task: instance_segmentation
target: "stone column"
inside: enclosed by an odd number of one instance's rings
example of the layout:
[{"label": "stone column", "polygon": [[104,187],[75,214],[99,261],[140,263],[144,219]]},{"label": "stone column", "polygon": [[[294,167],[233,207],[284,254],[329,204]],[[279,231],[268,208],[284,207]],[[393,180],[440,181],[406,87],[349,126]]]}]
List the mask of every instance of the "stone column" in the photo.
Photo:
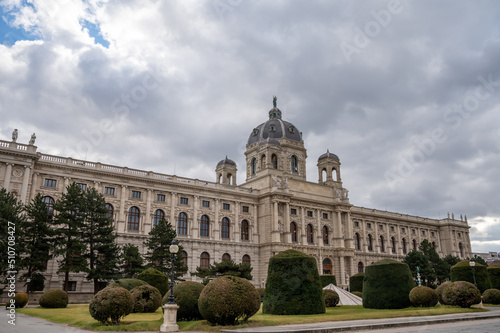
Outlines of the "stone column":
[{"label": "stone column", "polygon": [[285,218],[285,222],[284,231],[286,236],[285,239],[286,243],[292,243],[291,239],[290,226],[290,207],[289,203],[286,203],[285,208],[285,215],[284,213]]},{"label": "stone column", "polygon": [[147,235],[152,228],[151,213],[152,189],[147,189],[146,206],[145,216],[145,220],[143,224],[142,225],[141,231],[143,231]]},{"label": "stone column", "polygon": [[[323,231],[321,223],[321,219],[320,215],[321,213],[320,209],[316,209],[316,223],[318,227],[317,236],[317,245],[320,246],[320,247],[325,245],[323,242],[323,236],[322,238]],[[322,265],[322,261],[321,256],[320,254],[320,265]]]},{"label": "stone column", "polygon": [[11,163],[6,163],[6,165],[7,165],[4,179],[4,183],[3,187],[8,191],[10,190],[10,183],[12,171],[12,168],[13,164]]},{"label": "stone column", "polygon": [[345,243],[345,247],[349,249],[354,249],[353,238],[353,225],[350,212],[347,212],[346,219],[348,220],[346,221],[347,227],[346,238]]},{"label": "stone column", "polygon": [[397,231],[399,246],[396,248],[398,249],[397,252],[398,255],[403,255],[402,246],[401,230],[401,226],[399,225],[395,226],[398,228]]},{"label": "stone column", "polygon": [[235,213],[235,218],[233,231],[233,235],[234,235],[232,238],[233,241],[239,241],[241,240],[241,236],[240,233],[241,229],[240,226],[241,226],[240,222],[239,213],[241,208],[240,203],[235,201],[234,205]]},{"label": "stone column", "polygon": [[30,201],[34,199],[36,195],[36,190],[38,186],[38,177],[39,173],[33,173],[32,182],[30,192]]},{"label": "stone column", "polygon": [[255,243],[259,243],[260,242],[259,233],[258,214],[258,208],[256,204],[254,204],[252,209],[253,213],[253,219],[254,223],[253,232],[253,240]]},{"label": "stone column", "polygon": [[21,192],[21,201],[25,204],[29,203],[29,198],[27,198],[28,185],[31,171],[31,169],[29,166],[25,166],[24,174],[23,179],[22,187]]},{"label": "stone column", "polygon": [[67,193],[67,188],[69,185],[69,179],[71,178],[67,177],[64,177],[64,183],[62,191],[62,193]]},{"label": "stone column", "polygon": [[307,245],[307,236],[305,230],[305,208],[303,207],[301,207],[301,211],[300,222],[301,223],[300,228],[300,232],[301,242],[303,245]]},{"label": "stone column", "polygon": [[179,331],[179,327],[176,323],[176,317],[177,311],[179,307],[175,304],[165,304],[161,307],[164,309],[164,321],[162,325],[160,327],[160,332],[177,332]]},{"label": "stone column", "polygon": [[334,247],[341,247],[342,231],[342,225],[341,212],[337,210],[336,212],[335,210],[336,220],[338,220],[334,223],[333,240],[332,238]]},{"label": "stone column", "polygon": [[278,202],[274,200],[273,204],[272,223],[272,242],[280,242],[280,234],[278,224]]},{"label": "stone column", "polygon": [[374,232],[375,238],[373,241],[374,244],[373,245],[374,248],[376,253],[381,253],[380,244],[380,240],[378,234],[378,227],[379,227],[374,220],[373,224],[374,228]]},{"label": "stone column", "polygon": [[199,225],[198,220],[199,200],[199,196],[195,195],[194,197],[193,212],[193,216],[191,225],[191,229],[189,233],[189,237],[195,238],[199,238],[199,234],[198,225]]},{"label": "stone column", "polygon": [[175,215],[175,207],[177,200],[177,196],[175,192],[171,192],[171,198],[170,217],[170,222],[174,229],[175,230],[176,230]]},{"label": "stone column", "polygon": [[339,267],[340,273],[339,271],[340,283],[340,287],[343,287],[345,284],[345,261],[344,256],[339,256]]},{"label": "stone column", "polygon": [[220,238],[220,228],[219,213],[220,199],[215,199],[215,218],[213,232],[213,236],[215,240],[219,240]]},{"label": "stone column", "polygon": [[362,245],[360,247],[363,251],[364,252],[368,252],[367,236],[366,229],[366,220],[362,220],[362,235],[360,238],[360,242],[362,242]]},{"label": "stone column", "polygon": [[124,223],[124,227],[123,231],[126,232],[127,228],[127,224],[125,212],[125,202],[127,194],[127,186],[123,185],[122,185],[121,189],[120,198],[119,217],[119,221]]}]

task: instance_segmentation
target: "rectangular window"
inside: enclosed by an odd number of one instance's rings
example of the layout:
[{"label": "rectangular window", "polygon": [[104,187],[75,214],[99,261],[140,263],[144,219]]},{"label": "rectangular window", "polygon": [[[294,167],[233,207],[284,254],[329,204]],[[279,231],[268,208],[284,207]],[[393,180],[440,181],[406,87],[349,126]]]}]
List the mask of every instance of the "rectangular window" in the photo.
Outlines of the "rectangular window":
[{"label": "rectangular window", "polygon": [[313,212],[311,211],[307,211],[307,216],[309,217],[313,217]]},{"label": "rectangular window", "polygon": [[88,184],[80,183],[75,184],[83,191],[86,191],[87,185]]},{"label": "rectangular window", "polygon": [[379,226],[379,230],[383,230],[384,227],[381,223]]},{"label": "rectangular window", "polygon": [[355,227],[359,227],[359,222],[357,221],[355,221],[354,224]]},{"label": "rectangular window", "polygon": [[182,197],[180,197],[180,204],[187,205],[188,203],[188,198]]},{"label": "rectangular window", "polygon": [[244,213],[248,213],[249,211],[249,206],[242,206],[242,212]]},{"label": "rectangular window", "polygon": [[230,204],[226,203],[223,203],[223,210],[230,210]]},{"label": "rectangular window", "polygon": [[141,191],[132,191],[132,198],[140,199],[141,197]]},{"label": "rectangular window", "polygon": [[44,186],[46,187],[50,187],[55,188],[56,186],[57,181],[54,179],[45,179]]},{"label": "rectangular window", "polygon": [[105,187],[105,189],[104,194],[107,195],[114,195],[115,193],[115,188],[111,187]]},{"label": "rectangular window", "polygon": [[458,235],[458,238],[461,238],[461,233],[456,234]]},{"label": "rectangular window", "polygon": [[422,230],[421,232],[422,236],[425,236],[425,230]]},{"label": "rectangular window", "polygon": [[[76,291],[76,287],[77,283],[76,281],[68,281],[68,290],[66,291]],[[61,289],[65,290],[64,289],[64,281]]]},{"label": "rectangular window", "polygon": [[157,194],[157,196],[156,201],[163,202],[165,202],[165,195],[163,194]]},{"label": "rectangular window", "polygon": [[367,228],[370,229],[371,229],[371,223],[367,223]]},{"label": "rectangular window", "polygon": [[394,226],[391,226],[390,228],[391,232],[394,232],[395,229]]},{"label": "rectangular window", "polygon": [[403,226],[401,229],[402,234],[403,233],[405,233],[405,229]]},{"label": "rectangular window", "polygon": [[412,229],[412,234],[415,235],[416,234],[416,230],[414,229]]},{"label": "rectangular window", "polygon": [[202,203],[202,207],[209,208],[210,206],[210,201],[207,200],[203,200]]},{"label": "rectangular window", "polygon": [[291,215],[297,215],[297,210],[295,208],[291,208]]},{"label": "rectangular window", "polygon": [[328,213],[323,213],[323,219],[328,219]]},{"label": "rectangular window", "polygon": [[[435,235],[433,231],[431,233],[432,238],[433,237],[435,236]],[[459,236],[460,238],[460,233]]]}]

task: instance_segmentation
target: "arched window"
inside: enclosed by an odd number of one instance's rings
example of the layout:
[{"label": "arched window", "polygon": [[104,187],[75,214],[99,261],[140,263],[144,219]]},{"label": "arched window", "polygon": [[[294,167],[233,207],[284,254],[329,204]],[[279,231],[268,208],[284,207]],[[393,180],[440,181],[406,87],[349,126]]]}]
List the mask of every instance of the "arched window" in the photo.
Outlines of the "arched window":
[{"label": "arched window", "polygon": [[459,247],[460,257],[463,258],[464,256],[463,246],[462,243],[459,243]]},{"label": "arched window", "polygon": [[364,264],[361,262],[359,262],[358,265],[358,273],[362,273],[364,270]]},{"label": "arched window", "polygon": [[298,164],[297,157],[294,155],[292,155],[291,160],[291,172],[294,173],[298,173]]},{"label": "arched window", "polygon": [[209,267],[210,263],[210,256],[207,252],[203,252],[200,257],[200,268],[205,269],[207,269]]},{"label": "arched window", "polygon": [[222,257],[222,261],[231,261],[231,257],[228,253],[224,253]]},{"label": "arched window", "polygon": [[413,250],[417,250],[417,243],[415,239],[413,239],[412,244],[412,248]]},{"label": "arched window", "polygon": [[128,218],[128,230],[139,230],[140,212],[139,208],[138,208],[134,206],[129,209]]},{"label": "arched window", "polygon": [[153,220],[153,227],[156,227],[163,218],[164,220],[165,214],[161,209],[157,209],[154,213]]},{"label": "arched window", "polygon": [[54,200],[52,197],[48,196],[44,196],[42,199],[42,200],[46,205],[48,218],[51,219],[53,218],[54,212]]},{"label": "arched window", "polygon": [[272,164],[274,169],[278,169],[278,159],[276,155],[274,153],[272,156]]},{"label": "arched window", "polygon": [[323,274],[333,275],[332,267],[332,263],[330,259],[326,258],[323,261],[322,266],[323,264]]},{"label": "arched window", "polygon": [[356,250],[361,250],[360,237],[358,233],[355,233],[354,237],[355,249]]},{"label": "arched window", "polygon": [[295,222],[291,222],[290,225],[291,241],[293,242],[297,242],[297,226]]},{"label": "arched window", "polygon": [[229,239],[230,225],[229,219],[226,217],[225,216],[222,220],[221,231],[221,238],[225,239]]},{"label": "arched window", "polygon": [[247,264],[251,265],[249,264],[251,264],[251,259],[249,255],[245,254],[246,255],[243,255],[242,259],[242,263]]},{"label": "arched window", "polygon": [[313,226],[310,224],[308,224],[307,227],[307,241],[309,244],[313,244],[314,243],[313,232]]},{"label": "arched window", "polygon": [[106,203],[105,206],[107,210],[106,214],[105,215],[106,219],[107,218],[113,219],[114,212],[114,208],[113,207],[110,203]]},{"label": "arched window", "polygon": [[432,243],[433,248],[436,249],[436,244],[434,240]]},{"label": "arched window", "polygon": [[328,245],[329,243],[329,235],[328,228],[327,226],[323,226],[322,231],[322,236],[324,245]]},{"label": "arched window", "polygon": [[402,248],[403,254],[405,254],[406,256],[407,252],[407,243],[405,238],[403,238],[402,241]]},{"label": "arched window", "polygon": [[188,256],[187,252],[183,250],[181,253],[181,256],[183,264],[186,267],[188,267]]},{"label": "arched window", "polygon": [[391,243],[392,253],[395,254],[397,250],[396,249],[396,245],[395,238],[393,237],[391,237]]},{"label": "arched window", "polygon": [[266,156],[264,153],[261,157],[261,170],[265,169],[266,167]]},{"label": "arched window", "polygon": [[379,238],[379,244],[381,253],[385,253],[385,249],[384,238],[385,237],[381,236]]},{"label": "arched window", "polygon": [[371,234],[368,234],[367,239],[367,243],[368,251],[373,252],[373,245],[372,238]]},{"label": "arched window", "polygon": [[327,180],[327,171],[324,167],[324,169],[322,169],[321,174],[321,181],[324,182]]},{"label": "arched window", "polygon": [[332,168],[331,175],[332,175],[332,179],[333,181],[337,181],[338,180],[337,177],[338,179],[337,174],[337,170],[334,168]]},{"label": "arched window", "polygon": [[209,237],[209,217],[206,215],[202,215],[200,219],[200,236],[205,237]]},{"label": "arched window", "polygon": [[254,175],[256,174],[257,162],[256,158],[254,157],[251,161],[251,174]]},{"label": "arched window", "polygon": [[249,224],[247,220],[243,220],[241,223],[241,240],[249,240]]},{"label": "arched window", "polygon": [[177,234],[180,235],[187,235],[187,222],[188,218],[186,213],[182,212],[178,214],[177,229]]}]

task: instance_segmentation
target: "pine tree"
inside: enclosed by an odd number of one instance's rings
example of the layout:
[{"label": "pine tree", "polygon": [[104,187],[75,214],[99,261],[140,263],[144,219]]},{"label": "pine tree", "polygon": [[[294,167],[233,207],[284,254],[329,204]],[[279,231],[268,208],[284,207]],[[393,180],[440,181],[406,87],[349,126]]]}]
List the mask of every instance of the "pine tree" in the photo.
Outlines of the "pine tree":
[{"label": "pine tree", "polygon": [[[164,219],[161,219],[158,224],[149,232],[150,238],[144,243],[148,249],[145,257],[148,262],[148,266],[156,269],[164,273],[168,276],[170,276],[171,270],[171,255],[169,248],[176,236],[176,232],[170,223]],[[182,248],[179,244],[179,251],[174,264],[174,279],[177,280],[187,272],[187,267],[183,263],[181,255]]]},{"label": "pine tree", "polygon": [[41,194],[37,194],[30,204],[26,207],[27,219],[23,222],[24,238],[24,245],[21,250],[22,254],[21,264],[22,268],[28,271],[21,277],[26,278],[31,278],[38,273],[44,281],[43,275],[39,274],[47,269],[47,263],[52,257],[50,252],[51,248],[51,240],[55,230],[51,226],[53,220],[49,217],[47,207]]},{"label": "pine tree", "polygon": [[65,272],[64,284],[63,289],[67,292],[70,272],[83,272],[87,270],[87,261],[83,255],[86,249],[85,245],[82,241],[82,234],[81,234],[84,217],[82,213],[83,207],[83,192],[76,183],[72,183],[66,189],[66,193],[62,194],[61,198],[56,201],[54,205],[54,210],[58,213],[54,218],[54,223],[56,226],[54,239],[54,254],[61,257],[58,261],[58,273]]},{"label": "pine tree", "polygon": [[417,267],[419,267],[419,272],[422,284],[423,285],[428,286],[435,281],[436,277],[427,257],[420,251],[416,250],[411,250],[405,257],[403,261],[405,263],[410,267],[410,270],[417,284]]},{"label": "pine tree", "polygon": [[94,293],[99,292],[99,281],[106,281],[116,278],[118,274],[119,254],[119,248],[116,242],[117,236],[115,232],[112,219],[106,216],[107,210],[105,199],[95,188],[89,188],[84,192],[83,197],[82,215],[84,217],[82,225],[82,240],[86,247],[84,257],[88,262],[87,274],[86,279],[94,281]]},{"label": "pine tree", "polygon": [[121,261],[122,263],[120,267],[121,269],[121,273],[124,278],[131,278],[135,276],[139,273],[144,270],[144,261],[139,251],[138,247],[129,243],[124,245],[123,244],[121,255]]},{"label": "pine tree", "polygon": [[20,250],[24,244],[22,244],[23,234],[22,226],[25,219],[22,214],[23,210],[23,206],[21,202],[18,201],[15,195],[2,188],[0,192],[0,252],[3,256],[0,262],[0,283],[4,282],[5,278],[13,274],[7,272],[18,271],[20,267]]}]

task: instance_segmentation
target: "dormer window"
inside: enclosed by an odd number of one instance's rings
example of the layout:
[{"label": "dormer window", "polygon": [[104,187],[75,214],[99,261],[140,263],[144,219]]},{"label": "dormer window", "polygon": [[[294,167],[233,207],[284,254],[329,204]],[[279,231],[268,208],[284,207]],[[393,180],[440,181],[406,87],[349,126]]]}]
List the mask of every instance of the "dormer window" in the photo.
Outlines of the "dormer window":
[{"label": "dormer window", "polygon": [[259,131],[257,128],[254,128],[253,132],[253,136],[254,136],[258,135]]},{"label": "dormer window", "polygon": [[275,132],[276,130],[276,129],[275,125],[270,125],[270,132]]},{"label": "dormer window", "polygon": [[295,134],[295,127],[293,126],[291,126],[287,129],[289,129],[289,132],[293,134],[294,132]]}]

